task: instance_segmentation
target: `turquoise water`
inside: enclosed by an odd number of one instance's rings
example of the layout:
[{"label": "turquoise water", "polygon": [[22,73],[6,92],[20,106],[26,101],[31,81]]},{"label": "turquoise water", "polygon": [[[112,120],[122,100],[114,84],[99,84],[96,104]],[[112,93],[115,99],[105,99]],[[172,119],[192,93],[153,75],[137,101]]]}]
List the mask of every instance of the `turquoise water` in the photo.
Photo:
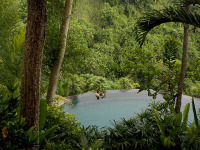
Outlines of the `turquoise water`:
[{"label": "turquoise water", "polygon": [[[105,98],[97,100],[95,96],[95,93],[89,93],[81,94],[75,97],[70,97],[70,99],[75,106],[76,107],[72,108],[66,105],[64,111],[72,114],[76,114],[76,116],[81,123],[85,126],[92,125],[96,125],[100,127],[108,126],[112,126],[111,122],[114,120],[118,121],[122,118],[128,119],[137,115],[134,113],[139,113],[146,108],[151,101],[152,101],[152,97],[149,97],[147,91],[143,91],[139,93],[138,92],[137,88],[133,90],[112,90],[106,91],[106,95]],[[183,101],[182,108],[184,108],[185,104],[189,102],[191,102],[191,97],[185,96],[183,96]],[[200,102],[196,98],[195,100],[196,108],[199,109],[200,107]],[[162,96],[163,95],[158,95],[155,101],[163,101]],[[190,111],[190,121],[192,121],[193,120],[192,115],[193,117],[192,108]]]}]

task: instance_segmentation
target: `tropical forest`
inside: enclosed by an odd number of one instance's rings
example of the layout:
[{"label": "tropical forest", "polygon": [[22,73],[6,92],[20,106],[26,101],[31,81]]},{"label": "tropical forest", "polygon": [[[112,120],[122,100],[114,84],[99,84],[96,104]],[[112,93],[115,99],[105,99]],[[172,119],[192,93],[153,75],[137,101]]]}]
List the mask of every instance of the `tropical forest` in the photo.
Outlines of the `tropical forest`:
[{"label": "tropical forest", "polygon": [[0,0],[0,150],[200,150],[200,28],[200,0]]}]

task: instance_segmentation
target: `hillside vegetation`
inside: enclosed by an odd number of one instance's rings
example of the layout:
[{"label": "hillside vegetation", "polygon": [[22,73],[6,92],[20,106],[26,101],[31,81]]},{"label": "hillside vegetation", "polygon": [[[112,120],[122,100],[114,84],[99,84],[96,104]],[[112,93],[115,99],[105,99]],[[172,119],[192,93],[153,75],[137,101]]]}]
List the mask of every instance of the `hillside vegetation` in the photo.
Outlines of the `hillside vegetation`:
[{"label": "hillside vegetation", "polygon": [[[74,0],[72,5],[72,0],[3,0],[0,4],[0,109],[0,150],[28,149],[35,150],[42,149],[103,150],[124,150],[129,149],[142,150],[179,149],[196,150],[200,149],[200,137],[199,112],[195,107],[194,100],[186,105],[183,112],[177,111],[175,103],[180,95],[178,89],[179,84],[184,75],[180,75],[182,63],[182,51],[184,35],[184,23],[191,23],[189,30],[187,64],[183,89],[183,94],[200,97],[200,31],[199,0],[179,0]],[[95,126],[83,127],[77,120],[75,115],[64,112],[62,106],[58,106],[64,102],[73,107],[72,103],[64,97],[81,94],[82,93],[120,89],[135,89],[146,90],[154,100],[159,92],[163,95],[164,103],[152,102],[143,112],[128,120],[124,119],[118,122],[114,121],[112,128],[104,128],[100,130]],[[142,46],[138,44],[138,31],[142,25],[150,29]],[[62,67],[56,72],[59,77],[58,81],[53,75],[54,87],[50,83],[50,77],[57,63]],[[51,87],[56,90],[51,98],[53,103],[49,103],[48,92]],[[194,122],[188,122],[190,106],[193,111]],[[193,4],[191,12],[184,10],[192,6],[187,4]],[[161,25],[156,24],[159,19],[163,21]],[[65,58],[62,61],[61,49]],[[161,14],[164,18],[155,18]],[[181,18],[189,18],[188,21]]]}]

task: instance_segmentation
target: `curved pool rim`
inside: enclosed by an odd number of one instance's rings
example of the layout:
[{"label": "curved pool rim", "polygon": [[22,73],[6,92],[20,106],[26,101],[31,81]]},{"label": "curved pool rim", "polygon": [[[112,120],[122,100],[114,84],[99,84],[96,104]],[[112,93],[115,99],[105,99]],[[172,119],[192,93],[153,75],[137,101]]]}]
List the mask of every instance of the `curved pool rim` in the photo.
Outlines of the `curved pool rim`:
[{"label": "curved pool rim", "polygon": [[[78,122],[81,122],[83,126],[96,125],[99,127],[111,127],[114,120],[118,121],[122,118],[129,119],[136,116],[136,113],[139,113],[146,109],[150,102],[153,101],[157,102],[158,101],[164,101],[161,94],[158,94],[156,100],[153,100],[153,98],[148,96],[148,92],[147,91],[143,91],[138,93],[139,89],[132,89],[128,90],[107,90],[105,96],[105,98],[98,100],[96,99],[95,94],[97,92],[91,92],[80,94],[76,96],[66,97],[69,99],[73,102],[75,106],[74,108],[70,107],[67,105],[65,105],[64,111],[73,114],[75,114],[78,119]],[[192,97],[184,95],[183,94],[182,101],[182,105],[181,110],[183,110],[186,104],[190,102],[190,112],[189,117],[190,115],[189,121],[192,122],[193,120],[192,103],[191,105],[192,99]],[[199,99],[195,98],[194,98],[196,109],[198,111],[200,107],[200,103]]]}]

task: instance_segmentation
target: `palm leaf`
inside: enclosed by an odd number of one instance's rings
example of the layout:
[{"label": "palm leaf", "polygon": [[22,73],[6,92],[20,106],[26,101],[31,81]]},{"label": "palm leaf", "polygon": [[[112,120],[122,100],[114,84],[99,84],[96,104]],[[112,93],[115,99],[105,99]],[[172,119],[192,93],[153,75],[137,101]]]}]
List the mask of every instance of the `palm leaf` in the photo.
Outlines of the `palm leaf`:
[{"label": "palm leaf", "polygon": [[198,4],[200,4],[200,0],[181,0],[180,3],[181,4],[183,4],[183,6],[187,6],[193,4],[193,5]]},{"label": "palm leaf", "polygon": [[188,13],[183,7],[177,8],[170,7],[159,11],[157,10],[153,10],[149,13],[144,15],[145,16],[141,18],[137,21],[135,29],[136,40],[139,42],[140,46],[142,46],[146,37],[146,36],[150,30],[157,26],[158,26],[161,24],[169,22],[180,22],[196,26],[196,27],[200,27],[200,15],[194,13],[194,14],[190,12]]},{"label": "palm leaf", "polygon": [[74,106],[69,99],[66,98],[59,95],[55,95],[55,99],[54,104],[58,106],[61,106],[63,104],[68,104],[69,106],[74,107]]},{"label": "palm leaf", "polygon": [[196,127],[199,127],[199,123],[198,120],[195,106],[194,102],[194,98],[192,98],[192,106],[194,115],[194,119],[195,121]]}]

